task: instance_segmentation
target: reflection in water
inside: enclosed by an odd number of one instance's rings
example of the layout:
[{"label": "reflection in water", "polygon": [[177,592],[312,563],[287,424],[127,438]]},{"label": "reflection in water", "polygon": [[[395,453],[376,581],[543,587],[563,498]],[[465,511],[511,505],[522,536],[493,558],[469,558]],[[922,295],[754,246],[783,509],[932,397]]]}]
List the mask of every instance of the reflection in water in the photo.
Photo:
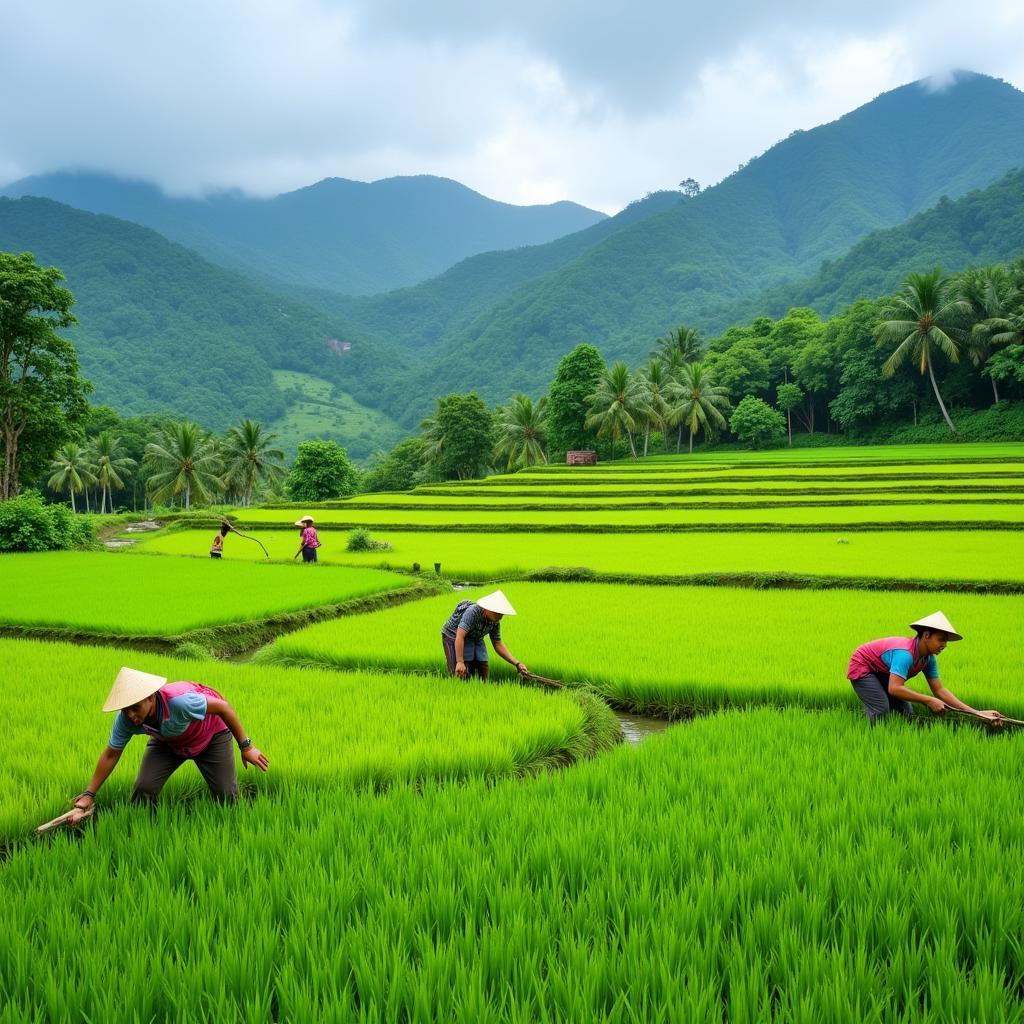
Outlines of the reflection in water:
[{"label": "reflection in water", "polygon": [[662,733],[670,724],[667,720],[640,716],[615,711],[625,742],[632,746],[637,746],[644,740],[653,735]]}]

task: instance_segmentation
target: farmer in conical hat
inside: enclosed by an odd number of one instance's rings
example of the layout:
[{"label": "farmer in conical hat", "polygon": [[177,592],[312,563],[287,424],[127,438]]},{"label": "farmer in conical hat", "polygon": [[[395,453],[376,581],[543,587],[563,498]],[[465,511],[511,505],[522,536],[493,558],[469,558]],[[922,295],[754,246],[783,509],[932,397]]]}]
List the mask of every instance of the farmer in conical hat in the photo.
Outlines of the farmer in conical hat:
[{"label": "farmer in conical hat", "polygon": [[[942,715],[948,707],[978,715],[997,726],[1002,716],[995,710],[977,711],[959,699],[943,685],[939,676],[937,658],[949,642],[963,639],[940,610],[909,625],[916,632],[914,637],[889,637],[865,643],[854,651],[850,660],[847,674],[871,724],[892,712],[913,719],[912,703],[924,703],[935,715]],[[932,693],[929,697],[906,686],[908,680],[923,671]]]},{"label": "farmer in conical hat", "polygon": [[501,639],[500,623],[503,616],[517,614],[502,591],[498,590],[475,601],[463,600],[458,603],[442,628],[441,637],[449,673],[463,679],[473,675],[487,680],[489,668],[487,651],[484,638],[489,636],[495,653],[514,666],[521,675],[529,674],[526,665],[516,660]]},{"label": "farmer in conical hat", "polygon": [[231,737],[237,742],[245,767],[251,764],[266,772],[270,763],[247,735],[234,709],[216,690],[193,682],[168,682],[167,678],[124,667],[120,671],[103,707],[104,712],[117,712],[108,745],[100,757],[88,786],[74,801],[75,807],[84,812],[91,807],[99,790],[116,766],[127,744],[134,735],[145,734],[150,737],[143,756],[131,801],[155,803],[167,779],[187,760],[194,760],[215,800],[233,803],[239,796]]},{"label": "farmer in conical hat", "polygon": [[297,559],[301,553],[304,562],[318,562],[317,549],[321,546],[314,524],[314,518],[310,515],[304,515],[295,522],[295,526],[300,527],[300,546],[293,559]]}]

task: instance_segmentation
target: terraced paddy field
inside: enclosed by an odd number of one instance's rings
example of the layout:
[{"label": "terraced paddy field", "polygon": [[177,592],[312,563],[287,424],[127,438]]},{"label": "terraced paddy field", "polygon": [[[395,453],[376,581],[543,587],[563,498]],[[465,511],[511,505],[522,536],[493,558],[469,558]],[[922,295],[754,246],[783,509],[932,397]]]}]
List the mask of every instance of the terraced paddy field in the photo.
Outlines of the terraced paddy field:
[{"label": "terraced paddy field", "polygon": [[305,576],[291,571],[288,566],[206,560],[202,563],[172,559],[144,559],[99,552],[52,552],[0,556],[0,627],[132,636],[137,635],[170,636],[209,626],[266,619],[278,615],[350,602],[407,588],[410,580],[373,569],[327,569],[305,566]]},{"label": "terraced paddy field", "polygon": [[83,839],[15,850],[0,870],[0,1008],[5,1020],[318,1020],[511,1022],[765,1021],[908,1022],[1019,1021],[1021,1017],[1024,809],[1018,797],[1023,748],[1014,739],[943,727],[869,729],[849,713],[758,710],[723,714],[674,728],[660,739],[557,773],[513,781],[396,785],[383,796],[356,790],[313,766],[304,784],[224,811],[206,803],[170,804],[155,818],[118,806]]},{"label": "terraced paddy field", "polygon": [[[756,584],[758,574],[816,577],[823,583],[859,579],[905,586],[914,581],[953,588],[1005,584],[1024,584],[1024,540],[1019,533],[1002,531],[887,531],[842,533],[838,531],[805,533],[769,533],[759,532],[658,534],[654,533],[497,533],[373,531],[373,537],[391,544],[391,550],[350,552],[345,549],[348,534],[324,531],[320,559],[328,563],[409,571],[414,563],[429,571],[437,561],[446,577],[459,580],[510,579],[549,568],[584,568],[601,575],[656,579],[742,574]],[[205,557],[210,531],[182,529],[159,532],[141,543],[139,551]],[[292,535],[267,529],[252,532],[276,559],[290,559],[296,546]],[[265,556],[257,545],[228,537],[227,560],[262,560]],[[908,556],[908,552],[927,552],[927,557]]]},{"label": "terraced paddy field", "polygon": [[[787,591],[692,587],[649,587],[586,584],[526,583],[507,586],[506,593],[519,614],[502,625],[502,639],[531,669],[543,675],[594,686],[616,707],[677,717],[730,704],[763,703],[855,708],[857,701],[844,675],[851,650],[867,639],[903,633],[910,622],[930,612],[934,597],[893,592]],[[270,662],[381,670],[437,671],[444,667],[439,632],[456,600],[449,594],[375,613],[371,629],[359,616],[332,620],[280,637],[259,656]],[[1024,598],[1011,596],[943,595],[943,609],[970,642],[951,644],[941,661],[950,689],[971,694],[986,707],[1013,707],[1024,718],[1024,666],[1004,661],[993,671],[993,651],[1024,651]],[[496,673],[513,676],[511,667],[497,661]]]},{"label": "terraced paddy field", "polygon": [[[1024,718],[1022,534],[1016,488],[1024,486],[1024,445],[949,446],[728,454],[568,469],[561,467],[316,507],[324,565],[293,564],[298,508],[238,510],[280,562],[256,566],[257,545],[229,536],[223,564],[207,560],[211,518],[157,533],[132,554],[91,554],[52,573],[20,555],[0,563],[0,592],[28,592],[42,621],[113,631],[131,644],[215,608],[214,632],[238,616],[296,616],[273,635],[250,635],[251,663],[171,659],[148,651],[0,639],[0,693],[9,737],[0,760],[0,1020],[306,1020],[518,1022],[763,1021],[1024,1022],[1023,810],[1018,795],[1024,735],[920,715],[868,728],[844,673],[851,648],[941,607],[967,638],[941,654],[942,681],[967,702]],[[111,721],[96,711],[121,663],[212,684],[230,698],[271,762],[270,774],[240,773],[245,797],[237,807],[214,807],[190,765],[174,779],[154,816],[125,804],[142,744],[137,740],[101,797],[101,812],[82,834],[28,842],[29,830],[85,784]],[[443,678],[438,629],[456,601],[485,589],[429,594],[435,560],[449,577],[499,580],[520,613],[503,624],[505,642],[533,670],[571,684],[557,693],[521,688],[497,661],[492,686]],[[613,751],[609,704],[678,720],[659,737]],[[354,516],[394,549],[353,555],[342,550]],[[362,572],[392,581],[350,600]],[[551,567],[574,583],[520,579]],[[402,577],[380,573],[416,562],[428,572]]]}]

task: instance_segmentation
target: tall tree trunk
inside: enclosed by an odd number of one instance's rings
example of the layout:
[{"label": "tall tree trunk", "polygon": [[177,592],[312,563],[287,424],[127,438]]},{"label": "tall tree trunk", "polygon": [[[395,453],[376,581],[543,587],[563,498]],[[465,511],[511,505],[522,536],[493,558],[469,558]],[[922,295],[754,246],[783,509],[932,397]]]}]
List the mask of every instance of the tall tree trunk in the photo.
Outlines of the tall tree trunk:
[{"label": "tall tree trunk", "polygon": [[185,509],[187,512],[190,508],[190,485],[187,481],[184,492],[185,502]]},{"label": "tall tree trunk", "polygon": [[646,457],[648,453],[648,447],[650,431],[649,427],[645,429],[644,438],[643,455]]},{"label": "tall tree trunk", "polygon": [[627,431],[627,436],[629,441],[631,453],[633,458],[636,459],[638,455],[634,442],[633,435],[631,431]]},{"label": "tall tree trunk", "polygon": [[681,447],[682,425],[682,421],[681,419],[678,425],[677,440],[677,455],[680,451]]},{"label": "tall tree trunk", "polygon": [[70,492],[72,508],[73,513],[76,513],[75,494],[73,484],[70,488]]},{"label": "tall tree trunk", "polygon": [[792,411],[791,408],[787,410],[788,439],[788,446],[792,448],[792,430],[791,415]]},{"label": "tall tree trunk", "polygon": [[997,383],[994,377],[990,377],[990,379],[992,386],[994,398],[993,404],[997,404],[1000,400],[998,391],[997,387]]},{"label": "tall tree trunk", "polygon": [[955,426],[948,413],[940,394],[934,374],[932,362],[929,355],[927,362],[929,375],[933,388],[934,392],[944,418],[951,432],[955,435],[957,432]]},{"label": "tall tree trunk", "polygon": [[692,454],[693,450],[693,443],[694,433],[691,429],[689,436],[689,454],[693,455]]}]

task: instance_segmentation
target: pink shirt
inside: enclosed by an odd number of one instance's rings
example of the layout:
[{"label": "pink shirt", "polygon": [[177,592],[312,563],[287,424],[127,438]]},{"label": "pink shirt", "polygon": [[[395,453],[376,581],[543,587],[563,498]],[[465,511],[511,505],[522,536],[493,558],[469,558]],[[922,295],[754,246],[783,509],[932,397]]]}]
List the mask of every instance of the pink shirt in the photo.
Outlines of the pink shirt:
[{"label": "pink shirt", "polygon": [[317,533],[314,527],[309,526],[302,529],[301,539],[301,543],[303,547],[314,549],[319,547],[320,543],[318,539]]}]

